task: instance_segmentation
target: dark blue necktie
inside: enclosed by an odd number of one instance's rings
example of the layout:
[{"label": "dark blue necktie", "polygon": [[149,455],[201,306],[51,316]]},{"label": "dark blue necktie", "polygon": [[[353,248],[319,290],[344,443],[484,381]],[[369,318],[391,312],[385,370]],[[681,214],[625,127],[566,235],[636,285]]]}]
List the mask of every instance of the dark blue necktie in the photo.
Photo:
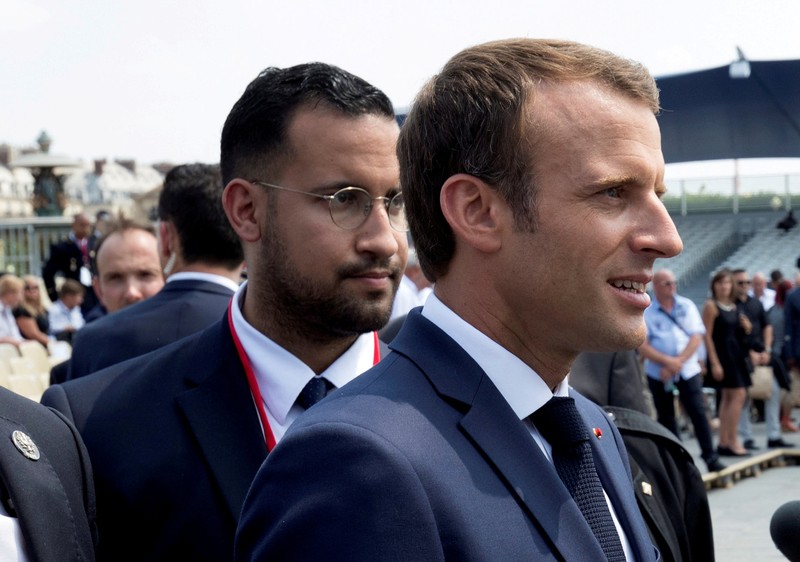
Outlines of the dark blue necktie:
[{"label": "dark blue necktie", "polygon": [[330,383],[324,378],[320,376],[314,376],[305,386],[301,392],[298,401],[301,406],[306,410],[324,398],[332,384]]},{"label": "dark blue necktie", "polygon": [[573,398],[563,397],[554,397],[538,410],[531,415],[531,419],[538,430],[552,447],[553,460],[557,473],[580,509],[598,540],[608,560],[612,562],[622,562],[626,560],[619,536],[607,505],[593,459],[589,441],[590,435],[575,405]]}]

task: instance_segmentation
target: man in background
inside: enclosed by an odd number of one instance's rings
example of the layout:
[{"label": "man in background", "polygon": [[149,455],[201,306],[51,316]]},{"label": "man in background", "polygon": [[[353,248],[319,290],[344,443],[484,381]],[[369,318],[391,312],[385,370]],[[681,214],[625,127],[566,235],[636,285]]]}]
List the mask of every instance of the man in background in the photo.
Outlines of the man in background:
[{"label": "man in background", "polygon": [[79,337],[70,362],[68,380],[84,376],[106,367],[159,348],[205,328],[222,317],[238,285],[243,264],[241,243],[226,218],[221,201],[223,187],[218,165],[192,164],[175,167],[166,176],[158,205],[158,233],[160,261],[167,276],[166,283],[158,293],[88,325]]},{"label": "man in background", "polygon": [[689,299],[677,294],[677,282],[673,272],[667,269],[662,269],[654,274],[653,289],[655,299],[643,314],[647,329],[647,339],[639,348],[640,355],[645,358],[644,366],[659,422],[680,439],[680,434],[675,416],[675,399],[674,392],[677,387],[681,404],[692,422],[695,434],[701,449],[702,457],[710,472],[725,469],[713,445],[712,433],[705,409],[701,371],[697,353],[705,333],[705,328],[697,306]]},{"label": "man in background", "polygon": [[72,227],[67,239],[51,245],[49,257],[42,269],[42,275],[48,295],[52,302],[56,302],[58,297],[55,280],[56,274],[60,274],[67,279],[72,279],[82,284],[86,290],[81,310],[85,314],[98,303],[92,285],[92,263],[95,256],[97,239],[94,235],[91,222],[85,214],[79,213],[73,217]]},{"label": "man in background", "polygon": [[[99,240],[96,250],[93,284],[95,291],[106,314],[111,314],[133,304],[153,296],[165,285],[159,258],[157,240],[151,228],[126,219],[122,219],[111,224],[108,233]],[[82,332],[74,339],[72,358],[55,366],[51,372],[51,384],[58,384],[68,379],[74,358],[80,367],[83,363],[83,358],[90,357],[95,353],[113,352],[103,342],[91,337],[91,330],[84,343],[81,338]],[[100,320],[96,319],[85,327],[92,326]],[[149,326],[150,331],[156,327]]]},{"label": "man in background", "polygon": [[[764,307],[759,299],[749,294],[752,282],[746,269],[736,269],[732,271],[733,285],[733,297],[746,335],[744,339],[743,346],[748,352],[752,367],[771,366],[772,362],[773,331],[766,314]],[[793,444],[782,439],[780,421],[780,387],[773,374],[771,397],[764,402],[764,419],[766,426],[767,440],[766,447],[771,448],[793,447]],[[760,450],[753,440],[752,425],[752,403],[748,395],[743,406],[738,425],[738,432],[746,449],[753,451]]]}]

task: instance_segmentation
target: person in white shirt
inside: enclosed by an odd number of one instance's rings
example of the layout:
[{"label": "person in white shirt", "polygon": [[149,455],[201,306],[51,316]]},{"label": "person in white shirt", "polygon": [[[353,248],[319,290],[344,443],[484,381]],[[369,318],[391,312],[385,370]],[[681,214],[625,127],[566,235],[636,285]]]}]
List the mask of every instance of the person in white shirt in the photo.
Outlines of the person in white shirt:
[{"label": "person in white shirt", "polygon": [[20,305],[22,298],[24,283],[22,279],[10,274],[5,274],[0,279],[0,343],[11,343],[17,346],[23,339],[13,313],[14,309]]},{"label": "person in white shirt", "polygon": [[49,330],[51,335],[57,340],[71,342],[75,332],[82,328],[85,324],[81,309],[85,290],[81,284],[71,279],[65,279],[58,292],[60,298],[48,309]]},{"label": "person in white shirt", "polygon": [[755,272],[752,277],[752,287],[748,294],[758,299],[761,303],[766,313],[775,305],[776,292],[774,289],[767,287],[767,278],[765,274],[761,272]]}]

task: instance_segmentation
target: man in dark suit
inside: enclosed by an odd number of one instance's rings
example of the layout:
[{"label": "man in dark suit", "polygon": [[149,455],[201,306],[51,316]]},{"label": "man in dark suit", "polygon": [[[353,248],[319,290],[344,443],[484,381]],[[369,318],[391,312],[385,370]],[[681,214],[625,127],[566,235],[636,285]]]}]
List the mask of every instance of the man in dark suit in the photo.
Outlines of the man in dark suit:
[{"label": "man in dark suit", "polygon": [[49,389],[42,400],[71,416],[87,444],[96,474],[101,557],[108,559],[220,561],[232,559],[234,534],[244,497],[258,466],[297,417],[332,388],[341,387],[379,360],[377,330],[386,323],[407,257],[406,224],[395,149],[398,131],[391,103],[383,93],[356,76],[330,65],[311,63],[285,69],[267,68],[250,84],[229,115],[222,133],[221,170],[226,185],[222,201],[229,220],[243,245],[249,279],[236,291],[227,316],[203,331],[145,355]]},{"label": "man in dark suit", "polygon": [[165,285],[157,294],[88,325],[76,335],[67,380],[81,377],[133,357],[141,355],[204,329],[222,317],[238,285],[243,265],[243,256],[240,242],[225,216],[221,200],[223,186],[218,165],[193,164],[174,167],[167,175],[159,198],[158,213],[159,252],[167,279]]},{"label": "man in dark suit", "polygon": [[7,522],[0,527],[0,558],[7,560],[25,559],[34,562],[61,562],[94,561],[97,538],[95,523],[94,487],[88,455],[75,428],[58,413],[0,387],[0,511],[0,518]]},{"label": "man in dark suit", "polygon": [[673,256],[681,250],[680,238],[662,202],[664,166],[657,123],[658,93],[654,80],[641,65],[590,47],[567,42],[518,39],[475,46],[456,55],[420,92],[403,126],[398,143],[402,185],[412,234],[421,266],[435,287],[422,309],[411,311],[384,361],[298,419],[259,470],[245,502],[236,541],[236,560],[657,560],[657,555],[634,497],[627,458],[619,432],[598,406],[569,388],[564,379],[579,352],[636,348],[646,335],[642,315],[650,300],[645,291],[655,259]]},{"label": "man in dark suit", "polygon": [[95,253],[95,246],[97,239],[93,232],[92,224],[87,216],[81,212],[74,216],[71,231],[67,239],[51,245],[49,257],[42,269],[42,277],[49,296],[52,302],[56,302],[58,298],[55,280],[56,273],[60,273],[67,279],[72,279],[81,283],[86,289],[81,310],[85,314],[99,303],[92,287],[92,264]]}]

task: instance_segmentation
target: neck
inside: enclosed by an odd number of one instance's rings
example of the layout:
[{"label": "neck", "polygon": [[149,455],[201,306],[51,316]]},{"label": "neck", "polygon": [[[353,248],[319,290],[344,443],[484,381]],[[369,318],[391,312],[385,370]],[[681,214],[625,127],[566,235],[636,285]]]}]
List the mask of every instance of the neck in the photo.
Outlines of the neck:
[{"label": "neck", "polygon": [[294,322],[279,314],[264,313],[266,308],[273,309],[259,304],[258,298],[249,290],[245,293],[242,311],[244,318],[257,330],[303,362],[317,374],[322,373],[345,352],[357,339],[358,335],[342,335],[325,333],[301,322]]},{"label": "neck", "polygon": [[202,273],[218,275],[232,280],[237,283],[240,281],[241,277],[242,266],[232,269],[208,264],[198,263],[189,264],[181,263],[176,263],[176,265],[170,273],[170,275],[177,273]]},{"label": "neck", "polygon": [[470,325],[509,351],[534,371],[551,389],[556,387],[567,375],[578,354],[549,345],[540,345],[552,338],[552,327],[541,323],[522,323],[514,321],[518,316],[508,311],[503,311],[504,306],[500,303],[487,301],[482,298],[485,292],[477,291],[465,298],[451,297],[460,293],[450,293],[447,287],[442,287],[437,283],[436,296],[449,308]]},{"label": "neck", "polygon": [[657,299],[661,308],[667,311],[669,311],[673,308],[674,302],[674,298],[670,297],[669,298],[661,299]]}]

